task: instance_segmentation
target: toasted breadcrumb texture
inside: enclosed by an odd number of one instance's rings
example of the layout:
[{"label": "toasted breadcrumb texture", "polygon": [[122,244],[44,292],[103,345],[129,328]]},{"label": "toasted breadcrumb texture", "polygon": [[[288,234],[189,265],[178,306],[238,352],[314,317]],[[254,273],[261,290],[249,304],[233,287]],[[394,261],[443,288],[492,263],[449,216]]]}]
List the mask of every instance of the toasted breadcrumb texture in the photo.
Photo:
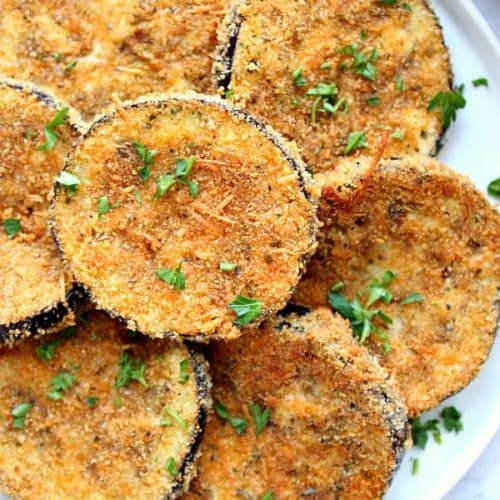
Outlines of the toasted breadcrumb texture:
[{"label": "toasted breadcrumb texture", "polygon": [[[169,343],[147,340],[136,332],[129,331],[103,314],[93,312],[85,316],[85,324],[80,323],[76,331],[70,329],[40,341],[30,340],[10,350],[6,348],[0,349],[0,368],[2,375],[0,386],[0,491],[21,499],[38,498],[62,499],[175,498],[180,494],[193,474],[194,462],[209,403],[209,381],[204,360],[180,343]],[[140,365],[144,364],[143,378],[146,386],[134,379],[117,391],[115,384],[120,372],[119,361],[124,352],[132,363],[133,369],[140,372]],[[48,392],[56,390],[50,381],[63,374],[72,381],[67,389],[59,389],[60,399],[49,399]],[[24,402],[32,405],[21,427],[16,427],[12,411]],[[44,361],[36,354],[41,345],[47,358],[47,343],[56,343],[51,358]],[[175,461],[172,474],[167,466],[171,457]],[[169,414],[169,409],[176,412],[183,424]],[[181,383],[183,373],[189,378]],[[182,361],[187,365],[181,372]]]},{"label": "toasted breadcrumb texture", "polygon": [[[326,308],[320,308],[302,317],[293,314],[264,323],[257,332],[249,332],[234,342],[210,344],[210,362],[214,382],[213,395],[215,404],[223,404],[231,417],[247,419],[246,431],[240,436],[232,425],[215,414],[211,416],[202,443],[202,452],[196,477],[186,498],[259,499],[268,491],[273,491],[276,498],[297,498],[308,495],[314,498],[341,498],[357,499],[380,498],[387,487],[395,470],[408,433],[407,417],[398,392],[386,381],[387,375],[353,339],[347,322]],[[248,404],[258,404],[261,410],[270,409],[270,420],[258,436]]]},{"label": "toasted breadcrumb texture", "polygon": [[24,0],[5,0],[2,4],[2,16],[0,20],[0,72],[11,77],[33,81],[49,88],[68,101],[88,119],[117,99],[122,100],[131,99],[152,91],[181,91],[192,90],[205,91],[209,90],[213,51],[216,44],[216,29],[224,14],[227,0],[126,0]]},{"label": "toasted breadcrumb texture", "polygon": [[[383,162],[359,196],[353,195],[352,202],[340,201],[325,184],[318,216],[324,224],[320,237],[319,247],[295,293],[294,301],[311,306],[327,304],[327,292],[336,281],[343,282],[345,295],[351,300],[375,278],[380,278],[383,272],[389,270],[398,276],[389,286],[395,300],[382,308],[394,321],[387,328],[392,348],[388,355],[383,356],[381,343],[373,340],[368,343],[369,348],[394,378],[402,393],[412,416],[434,407],[441,401],[466,386],[478,373],[489,352],[495,337],[499,312],[500,255],[500,217],[498,212],[472,184],[469,180],[434,160],[417,156]],[[422,302],[403,305],[402,300],[411,293],[419,293],[424,298]]]},{"label": "toasted breadcrumb texture", "polygon": [[[239,336],[241,328],[233,323],[237,314],[228,306],[240,295],[262,302],[261,314],[256,317],[254,325],[285,306],[315,246],[316,226],[315,205],[308,190],[311,180],[303,165],[270,129],[242,112],[228,108],[219,99],[193,95],[187,96],[149,96],[99,118],[67,161],[66,169],[78,177],[82,183],[77,194],[69,198],[62,189],[56,189],[52,218],[59,245],[77,280],[85,285],[98,306],[127,320],[130,326],[154,337],[178,335],[204,341],[214,337],[229,338]],[[195,159],[188,181],[197,183],[200,192],[194,196],[187,185],[178,180],[161,197],[157,197],[159,175],[175,175],[177,159]],[[135,145],[136,141],[157,152],[150,167],[151,176],[144,182],[137,171],[144,166]],[[176,286],[157,277],[159,269],[176,270],[180,264],[186,288]],[[98,216],[98,199],[107,195],[110,211]],[[236,266],[228,273],[220,269],[222,261]]]},{"label": "toasted breadcrumb texture", "polygon": [[[0,275],[0,335],[2,342],[11,342],[14,338],[47,330],[70,315],[66,301],[66,296],[71,288],[71,281],[65,280],[63,265],[47,225],[50,192],[55,177],[62,168],[65,156],[79,136],[83,125],[77,114],[70,109],[66,124],[57,127],[58,140],[51,151],[36,150],[45,141],[44,128],[65,105],[57,101],[44,91],[24,82],[6,80],[0,82]],[[20,231],[10,235],[4,226],[9,219],[16,219],[20,225]]]},{"label": "toasted breadcrumb texture", "polygon": [[[270,124],[288,139],[296,141],[307,164],[317,173],[343,167],[346,160],[345,148],[351,132],[361,131],[365,133],[366,148],[360,148],[348,154],[363,161],[381,154],[388,157],[412,153],[432,154],[443,131],[439,112],[427,112],[429,101],[439,92],[449,91],[452,77],[449,57],[436,16],[426,0],[414,0],[387,5],[377,0],[348,1],[342,0],[265,0],[236,1],[221,26],[214,75],[217,86],[225,91],[230,101],[244,108]],[[306,93],[320,84],[335,84],[339,93],[323,107],[321,96]],[[315,120],[312,115],[315,101],[317,106]],[[338,110],[330,109],[338,103]]]}]

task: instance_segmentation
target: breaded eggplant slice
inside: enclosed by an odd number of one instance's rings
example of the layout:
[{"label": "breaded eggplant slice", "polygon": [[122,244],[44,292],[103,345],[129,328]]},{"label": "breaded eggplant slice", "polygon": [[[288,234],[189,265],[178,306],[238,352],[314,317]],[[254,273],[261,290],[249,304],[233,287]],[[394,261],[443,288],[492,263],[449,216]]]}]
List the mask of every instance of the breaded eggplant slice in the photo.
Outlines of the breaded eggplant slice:
[{"label": "breaded eggplant slice", "polygon": [[216,44],[216,31],[228,0],[126,0],[11,0],[4,0],[2,4],[2,16],[0,20],[0,72],[11,77],[26,79],[49,88],[68,101],[88,119],[113,102],[114,95],[121,100],[132,99],[149,92],[194,90],[207,91],[211,86],[212,55]]},{"label": "breaded eggplant slice", "polygon": [[51,148],[41,148],[47,141],[47,127],[54,118],[65,106],[43,91],[23,82],[9,81],[0,81],[0,223],[0,304],[0,343],[11,342],[21,336],[43,333],[65,321],[72,321],[70,307],[77,297],[77,290],[65,284],[65,274],[59,254],[48,227],[49,194],[55,177],[63,167],[65,156],[80,135],[81,121],[73,111],[68,110],[66,122],[48,129],[54,143]]},{"label": "breaded eggplant slice", "polygon": [[[234,342],[212,344],[210,358],[214,384],[213,395],[217,413],[210,416],[202,443],[197,477],[193,481],[187,498],[248,499],[261,499],[266,492],[273,492],[276,498],[380,498],[388,486],[401,456],[408,433],[408,422],[399,394],[386,380],[387,375],[353,339],[347,322],[326,308],[320,308],[303,316],[292,313],[286,317],[280,316],[262,325],[256,333],[250,332]],[[258,436],[251,409],[261,417]],[[228,418],[219,417],[226,409]]]},{"label": "breaded eggplant slice", "polygon": [[429,102],[437,93],[450,91],[451,70],[448,52],[435,14],[426,0],[412,0],[388,5],[378,0],[347,1],[343,0],[248,0],[236,1],[221,27],[214,72],[217,87],[225,91],[231,101],[269,124],[299,146],[305,161],[316,173],[342,166],[348,156],[373,158],[382,155],[388,157],[416,152],[433,154],[443,130],[439,111],[427,111]]},{"label": "breaded eggplant slice", "polygon": [[86,322],[40,341],[30,340],[13,348],[0,350],[0,367],[2,375],[0,383],[0,491],[18,498],[80,499],[85,498],[175,498],[186,488],[194,472],[194,466],[209,405],[209,382],[206,363],[202,356],[181,343],[167,343],[147,339],[136,332],[129,331],[103,313],[92,313],[81,319]]},{"label": "breaded eggplant slice", "polygon": [[152,96],[128,103],[95,122],[76,149],[69,155],[65,169],[82,181],[79,190],[72,198],[57,185],[52,206],[52,221],[58,243],[77,281],[85,286],[98,307],[128,321],[130,327],[153,337],[182,336],[204,341],[213,338],[232,338],[241,334],[241,327],[252,321],[254,326],[285,305],[304,270],[305,263],[315,247],[316,209],[307,190],[310,177],[299,160],[282,145],[277,135],[245,113],[226,107],[222,100],[193,94],[186,96]]},{"label": "breaded eggplant slice", "polygon": [[[353,196],[350,203],[339,201],[325,185],[318,215],[324,223],[318,249],[293,299],[298,303],[314,306],[328,303],[327,293],[333,284],[339,281],[344,283],[343,291],[350,301],[387,270],[397,275],[388,288],[394,297],[391,304],[379,306],[394,322],[386,327],[391,347],[388,355],[383,354],[382,345],[373,334],[366,345],[393,377],[404,397],[411,417],[435,406],[444,399],[465,387],[478,373],[489,352],[495,336],[499,311],[500,257],[500,218],[498,212],[467,179],[434,160],[417,156],[396,160],[384,161],[359,196]],[[403,304],[404,299],[415,292],[421,295],[421,302]]]}]

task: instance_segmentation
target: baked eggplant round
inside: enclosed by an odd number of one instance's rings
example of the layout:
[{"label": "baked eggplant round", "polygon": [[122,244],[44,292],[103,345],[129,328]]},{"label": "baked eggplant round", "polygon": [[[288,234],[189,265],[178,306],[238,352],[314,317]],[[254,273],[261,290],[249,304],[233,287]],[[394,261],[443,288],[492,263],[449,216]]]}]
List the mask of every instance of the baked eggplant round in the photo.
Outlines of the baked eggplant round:
[{"label": "baked eggplant round", "polygon": [[113,102],[113,97],[123,100],[131,99],[152,91],[184,91],[190,89],[206,92],[212,84],[210,78],[213,52],[216,44],[216,29],[223,15],[227,0],[157,0],[151,1],[131,0],[46,0],[42,2],[6,0],[2,4],[2,17],[0,21],[0,71],[10,77],[33,81],[50,89],[68,101],[88,119]]},{"label": "baked eggplant round", "polygon": [[82,185],[73,197],[56,185],[51,217],[58,244],[77,281],[85,286],[98,307],[126,320],[130,327],[153,337],[181,336],[204,341],[213,338],[231,338],[240,335],[242,326],[258,323],[283,307],[289,299],[310,255],[315,249],[316,209],[308,189],[310,178],[303,165],[272,131],[243,112],[226,107],[220,99],[193,94],[186,96],[150,96],[127,104],[96,121],[75,150],[69,155],[64,171],[77,177]]},{"label": "baked eggplant round", "polygon": [[269,498],[271,492],[278,498],[380,498],[388,485],[401,457],[408,434],[408,424],[404,407],[398,393],[386,379],[387,375],[353,339],[347,322],[326,308],[320,308],[301,316],[296,313],[278,317],[262,325],[258,331],[249,333],[230,343],[219,342],[210,345],[210,363],[213,379],[213,396],[216,413],[210,416],[202,443],[197,475],[186,498]]},{"label": "baked eggplant round", "polygon": [[61,326],[61,322],[72,322],[71,308],[80,296],[78,291],[65,276],[63,265],[48,227],[49,194],[55,177],[63,167],[65,156],[79,136],[83,125],[76,113],[43,91],[24,82],[2,81],[0,85],[0,223],[0,303],[0,343],[12,342],[18,337],[44,333],[52,327]]},{"label": "baked eggplant round", "polygon": [[[295,293],[294,300],[302,304],[313,306],[328,304],[328,295],[332,285],[342,281],[344,288],[330,293],[330,302],[342,306],[338,293],[343,293],[349,302],[357,299],[364,307],[371,298],[379,297],[369,309],[380,309],[393,320],[391,324],[376,314],[373,324],[386,333],[370,335],[366,345],[393,377],[405,399],[411,416],[418,415],[464,387],[477,375],[490,350],[495,337],[499,312],[500,252],[500,217],[498,212],[472,184],[469,180],[432,159],[416,156],[397,160],[383,161],[364,188],[353,195],[349,201],[339,199],[329,185],[323,185],[319,216],[324,224],[319,240],[319,247]],[[389,341],[391,350],[385,355],[383,347]],[[369,292],[360,298],[359,292]]]},{"label": "baked eggplant round", "polygon": [[236,105],[243,108],[271,125],[288,139],[296,141],[306,162],[315,173],[340,168],[352,156],[365,159],[383,156],[388,157],[416,152],[427,154],[434,153],[443,129],[438,103],[429,111],[430,101],[440,92],[450,92],[451,72],[449,57],[437,19],[427,1],[396,2],[327,0],[301,1],[279,0],[249,0],[242,2],[236,1],[222,24],[214,69],[215,84]]},{"label": "baked eggplant round", "polygon": [[145,338],[136,332],[129,331],[102,313],[92,312],[81,317],[79,324],[40,341],[31,339],[11,349],[0,349],[0,364],[2,375],[0,386],[0,428],[0,491],[17,498],[175,498],[186,488],[194,472],[194,465],[210,402],[206,363],[200,354],[180,343],[165,343]]}]

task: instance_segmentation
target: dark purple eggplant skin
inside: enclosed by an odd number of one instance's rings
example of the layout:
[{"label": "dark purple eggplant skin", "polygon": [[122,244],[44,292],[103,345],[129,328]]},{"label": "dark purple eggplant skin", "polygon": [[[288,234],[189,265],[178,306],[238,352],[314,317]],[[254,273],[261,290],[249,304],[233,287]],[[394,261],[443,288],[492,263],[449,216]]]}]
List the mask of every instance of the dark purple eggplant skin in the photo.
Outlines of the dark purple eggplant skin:
[{"label": "dark purple eggplant skin", "polygon": [[[297,154],[295,154],[286,147],[286,140],[278,133],[252,115],[238,108],[234,108],[218,97],[195,93],[194,92],[186,95],[180,94],[175,95],[159,94],[124,103],[121,109],[131,109],[154,103],[158,108],[167,107],[176,102],[199,102],[208,106],[213,106],[223,110],[229,114],[258,129],[272,144],[276,146],[297,174],[300,188],[303,195],[308,200],[316,207],[316,201],[307,188],[306,177],[312,177],[309,169]],[[89,126],[81,137],[82,141],[89,137],[100,124],[112,119],[116,114],[118,110],[111,110],[105,114],[98,116]],[[49,215],[49,226],[61,256],[67,267],[71,269],[58,238],[57,231],[52,216]],[[55,182],[51,196],[49,213],[54,210],[57,196],[62,187]],[[130,324],[129,320],[114,310],[106,309],[108,314],[119,321]],[[311,238],[316,238],[318,227],[317,220],[315,216],[311,221],[310,232]],[[162,332],[163,339],[183,340],[175,332]],[[305,256],[299,267],[301,269],[299,278],[304,274],[309,256]],[[81,283],[81,287],[90,302],[94,302],[91,291]],[[189,339],[200,344],[207,343],[207,338],[200,336]],[[67,159],[63,170],[68,169],[71,153]]]},{"label": "dark purple eggplant skin", "polygon": [[[80,305],[87,301],[87,295],[82,287],[75,283],[72,283],[66,293],[65,301],[58,301],[51,304],[47,304],[42,310],[34,311],[31,316],[16,322],[8,324],[0,324],[0,345],[5,344],[11,344],[19,338],[23,338],[46,333],[49,330],[54,328],[63,321],[65,317],[73,311]],[[28,82],[8,79],[1,79],[0,84],[22,92],[27,92],[37,98],[38,100],[56,111],[67,105],[60,102],[52,96]],[[81,134],[87,127],[75,111],[71,109],[68,124]]]},{"label": "dark purple eggplant skin", "polygon": [[[219,37],[220,41],[216,47],[212,72],[212,79],[214,88],[224,96],[226,91],[231,87],[234,57],[237,51],[239,34],[245,19],[239,12],[239,8],[243,0],[236,0],[232,5],[221,25],[227,29]],[[441,132],[436,140],[432,156],[437,156],[441,150],[445,145],[445,137],[447,129],[442,128]],[[430,2],[426,0],[427,6],[434,17],[437,25],[441,33],[442,44],[449,51],[448,47],[445,41],[442,25]],[[454,89],[455,79],[453,72],[450,65],[449,82],[449,87],[450,91]]]}]

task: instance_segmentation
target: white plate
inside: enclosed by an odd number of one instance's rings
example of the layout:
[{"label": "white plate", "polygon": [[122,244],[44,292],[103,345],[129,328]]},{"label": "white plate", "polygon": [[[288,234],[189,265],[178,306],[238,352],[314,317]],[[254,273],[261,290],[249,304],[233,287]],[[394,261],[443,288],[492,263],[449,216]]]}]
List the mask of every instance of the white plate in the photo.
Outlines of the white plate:
[{"label": "white plate", "polygon": [[[455,78],[455,84],[465,83],[466,109],[458,111],[457,120],[446,134],[446,142],[439,159],[461,173],[470,177],[481,190],[485,192],[488,182],[500,176],[500,45],[486,23],[470,0],[434,0],[433,4],[442,24],[446,42],[450,50]],[[455,406],[463,415],[464,430],[457,435],[443,431],[442,444],[438,445],[430,438],[426,450],[413,449],[407,454],[386,496],[386,500],[440,499],[456,483],[480,455],[500,426],[500,392],[498,386],[500,379],[500,345],[497,339],[490,356],[477,379],[461,392],[443,403],[439,408],[424,415],[423,419],[435,417],[443,406]],[[485,76],[489,81],[489,88],[482,87],[474,88],[470,80]],[[417,476],[411,475],[412,461],[415,456],[419,458],[420,467]]]}]

